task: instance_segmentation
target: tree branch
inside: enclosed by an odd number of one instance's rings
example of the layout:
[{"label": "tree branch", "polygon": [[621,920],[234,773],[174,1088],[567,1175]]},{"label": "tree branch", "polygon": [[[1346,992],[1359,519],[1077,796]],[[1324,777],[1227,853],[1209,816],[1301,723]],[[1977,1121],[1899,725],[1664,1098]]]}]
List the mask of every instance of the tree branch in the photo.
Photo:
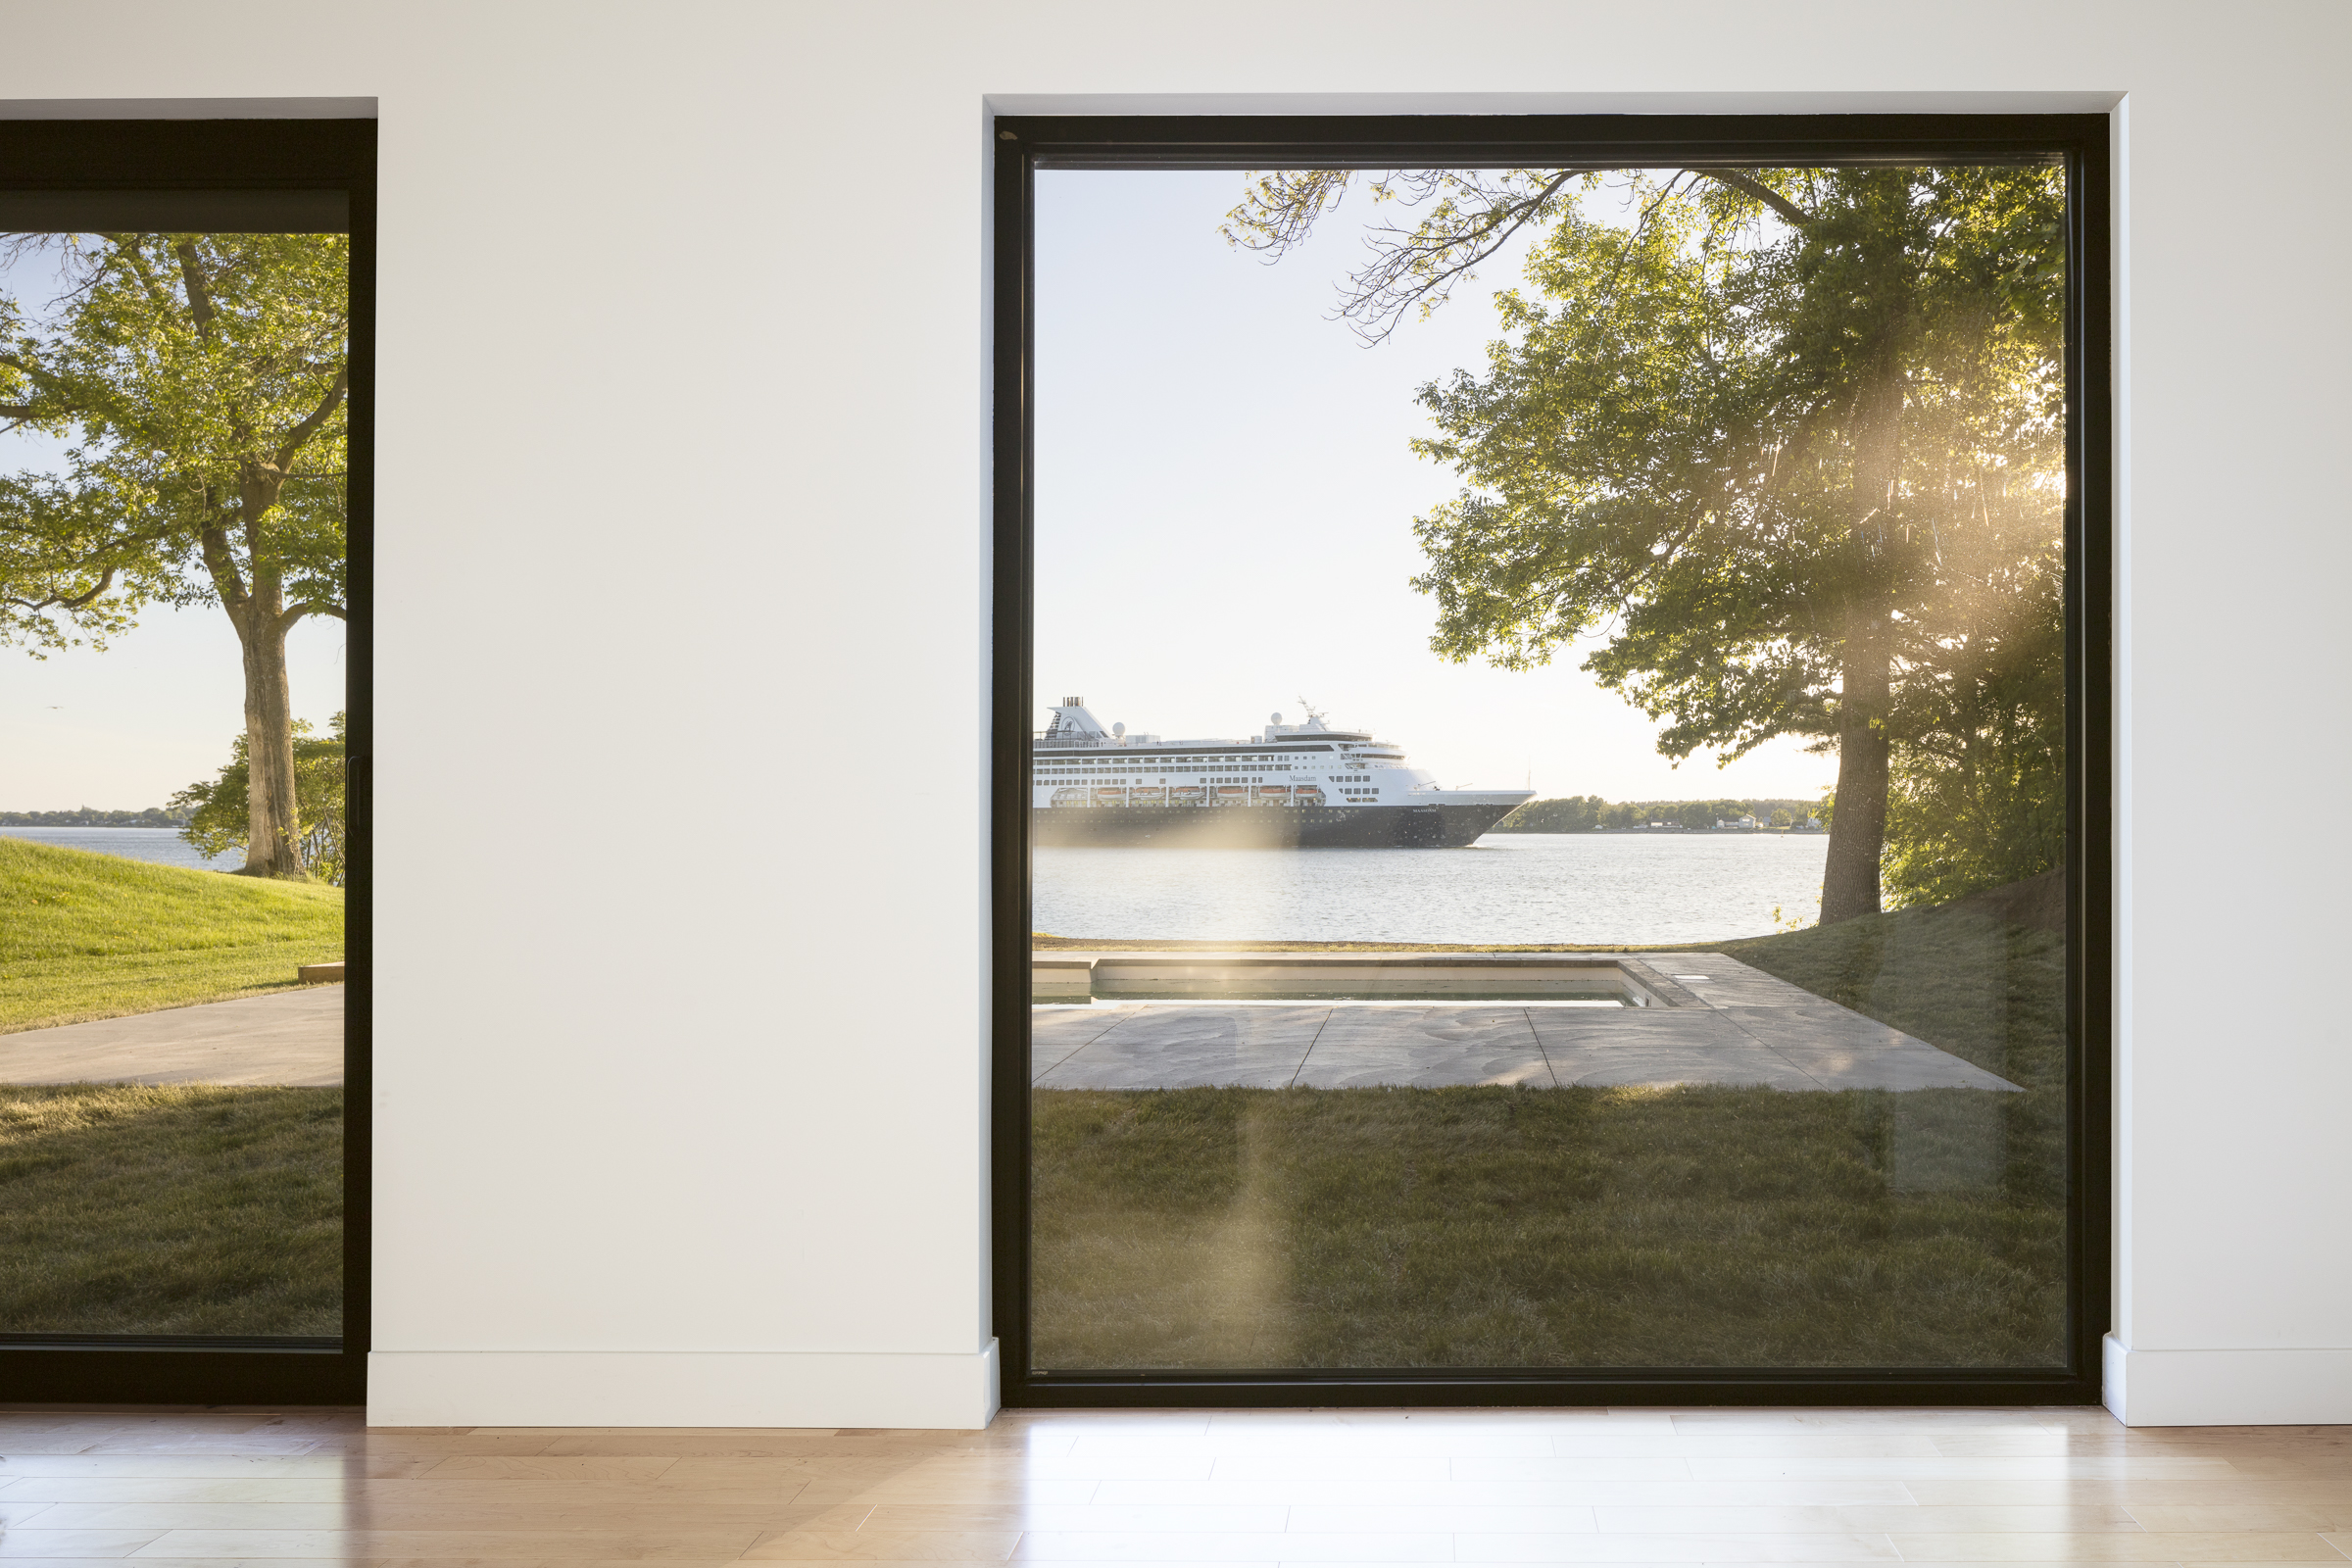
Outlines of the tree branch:
[{"label": "tree branch", "polygon": [[12,594],[6,596],[4,602],[19,610],[34,612],[55,608],[74,612],[85,608],[106,593],[113,585],[120,568],[110,565],[102,573],[96,584],[84,593],[74,595],[52,594],[40,600],[27,600]]},{"label": "tree branch", "polygon": [[278,618],[280,629],[289,629],[308,614],[320,614],[347,621],[347,613],[343,607],[325,603],[307,601],[299,601],[289,606]]},{"label": "tree branch", "polygon": [[1813,222],[1813,216],[1744,172],[1727,169],[1702,169],[1693,172],[1761,201],[1790,224],[1801,226]]},{"label": "tree branch", "polygon": [[210,292],[193,239],[183,239],[174,247],[188,294],[191,314],[200,337],[209,337],[209,327],[219,314]]},{"label": "tree branch", "polygon": [[338,371],[332,384],[317,408],[293,428],[274,456],[273,465],[282,475],[301,449],[332,414],[345,396],[348,385],[348,368]]},{"label": "tree branch", "polygon": [[1379,259],[1350,276],[1356,291],[1343,300],[1339,316],[1357,321],[1356,333],[1368,346],[1387,340],[1408,308],[1418,304],[1424,313],[1448,299],[1452,287],[1506,245],[1526,224],[1545,215],[1554,197],[1570,178],[1592,171],[1580,167],[1560,170],[1530,195],[1497,202],[1473,218],[1463,229],[1451,232],[1420,230],[1409,236],[1393,227],[1383,231],[1398,237],[1387,242],[1372,241]]}]

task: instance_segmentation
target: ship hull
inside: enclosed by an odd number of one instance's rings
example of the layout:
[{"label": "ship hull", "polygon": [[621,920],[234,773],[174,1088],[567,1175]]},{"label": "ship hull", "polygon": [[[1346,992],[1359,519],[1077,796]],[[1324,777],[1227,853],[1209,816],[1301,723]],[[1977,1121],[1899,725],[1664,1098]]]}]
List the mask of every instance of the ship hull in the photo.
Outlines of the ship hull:
[{"label": "ship hull", "polygon": [[1512,805],[1446,805],[1338,807],[1032,807],[1032,844],[1044,846],[1144,846],[1167,848],[1457,848],[1469,845],[1514,808]]}]

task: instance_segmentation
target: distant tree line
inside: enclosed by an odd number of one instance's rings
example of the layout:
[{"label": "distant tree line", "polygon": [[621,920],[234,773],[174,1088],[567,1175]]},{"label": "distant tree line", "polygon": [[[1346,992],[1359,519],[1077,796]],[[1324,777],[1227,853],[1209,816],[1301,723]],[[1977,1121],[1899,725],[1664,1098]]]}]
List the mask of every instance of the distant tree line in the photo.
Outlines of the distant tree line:
[{"label": "distant tree line", "polygon": [[1762,825],[1786,828],[1802,824],[1809,815],[1827,820],[1830,814],[1820,800],[1779,799],[1608,802],[1594,795],[1533,801],[1521,807],[1492,829],[1496,832],[1555,833],[1646,827],[1654,823],[1692,829],[1714,829],[1719,821],[1735,821],[1751,814]]},{"label": "distant tree line", "polygon": [[172,828],[184,826],[191,818],[191,811],[177,808],[150,808],[143,810],[103,810],[85,807],[73,810],[45,811],[0,811],[0,827],[138,827]]}]

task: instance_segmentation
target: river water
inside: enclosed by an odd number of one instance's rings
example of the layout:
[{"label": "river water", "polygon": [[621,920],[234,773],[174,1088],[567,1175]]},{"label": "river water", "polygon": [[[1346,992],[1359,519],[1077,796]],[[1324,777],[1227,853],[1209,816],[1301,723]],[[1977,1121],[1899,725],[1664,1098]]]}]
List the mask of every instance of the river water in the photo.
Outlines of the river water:
[{"label": "river water", "polygon": [[[1149,940],[1632,944],[1704,942],[1766,934],[1774,928],[1774,910],[1810,921],[1817,913],[1827,834],[1492,834],[1463,850],[1172,850],[1146,848],[1040,847],[1033,852],[1033,929],[1063,937]],[[2,835],[177,866],[233,870],[243,862],[239,853],[209,860],[169,828],[0,827]]]},{"label": "river water", "polygon": [[1032,929],[1061,937],[1147,940],[1598,944],[1702,943],[1771,933],[1776,906],[1783,919],[1817,917],[1828,835],[1821,833],[1646,833],[1492,834],[1461,850],[1213,850],[1041,846],[1033,851]]},{"label": "river water", "polygon": [[234,871],[244,863],[241,850],[209,858],[181,839],[176,828],[0,826],[0,837],[18,838],[53,846],[91,851],[168,865]]}]

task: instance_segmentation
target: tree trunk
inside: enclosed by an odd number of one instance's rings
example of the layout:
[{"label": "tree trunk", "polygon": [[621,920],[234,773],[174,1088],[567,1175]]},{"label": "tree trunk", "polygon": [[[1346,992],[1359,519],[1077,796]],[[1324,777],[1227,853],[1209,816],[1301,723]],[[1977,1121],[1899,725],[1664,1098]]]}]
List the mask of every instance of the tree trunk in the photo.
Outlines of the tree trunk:
[{"label": "tree trunk", "polygon": [[309,875],[301,856],[301,833],[293,751],[290,690],[285,658],[286,631],[275,593],[254,595],[243,614],[231,613],[242,647],[248,760],[248,835],[244,875],[297,878]]},{"label": "tree trunk", "polygon": [[1881,910],[1881,871],[1889,780],[1889,742],[1884,721],[1891,685],[1885,618],[1857,612],[1849,622],[1841,680],[1838,781],[1825,867],[1820,924],[1827,925]]},{"label": "tree trunk", "polygon": [[1839,768],[1825,869],[1820,923],[1825,926],[1882,909],[1881,861],[1884,848],[1889,779],[1892,633],[1890,577],[1891,536],[1900,496],[1901,421],[1906,388],[1900,364],[1884,332],[1880,355],[1856,402],[1853,435],[1853,575],[1843,639],[1839,708]]}]

